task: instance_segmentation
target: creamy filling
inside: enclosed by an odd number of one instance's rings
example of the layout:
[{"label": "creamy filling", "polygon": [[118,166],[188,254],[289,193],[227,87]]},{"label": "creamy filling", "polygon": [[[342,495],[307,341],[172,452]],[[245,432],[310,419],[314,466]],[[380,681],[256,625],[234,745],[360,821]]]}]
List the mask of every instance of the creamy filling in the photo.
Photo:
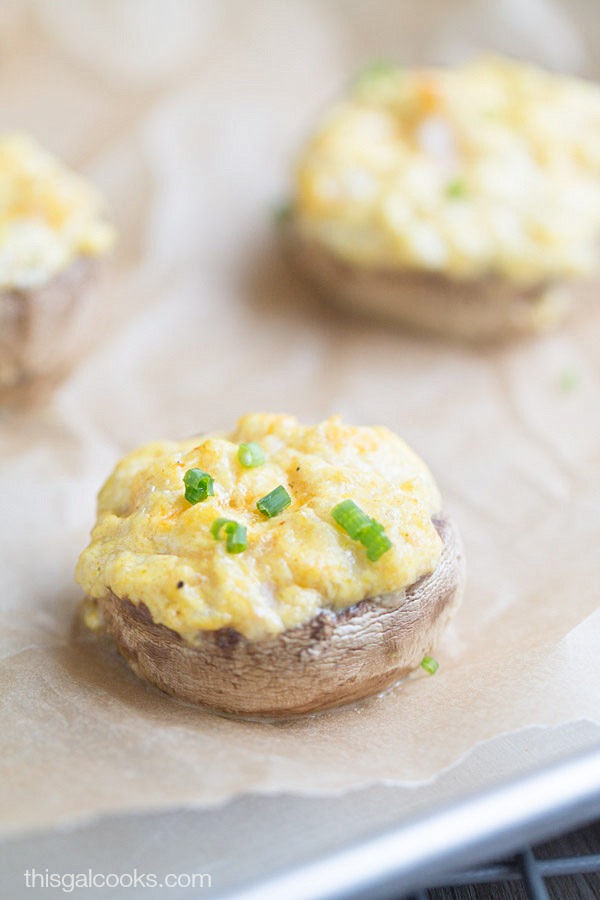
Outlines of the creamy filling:
[{"label": "creamy filling", "polygon": [[[292,416],[246,415],[231,435],[212,434],[182,442],[159,442],[137,450],[120,462],[100,492],[97,522],[90,543],[78,562],[77,579],[89,597],[101,599],[111,591],[120,597],[145,603],[154,619],[192,640],[197,631],[232,627],[250,639],[266,638],[307,622],[322,609],[341,610],[369,597],[400,590],[437,568],[443,545],[431,519],[441,508],[439,492],[426,465],[399,438],[385,428],[348,427],[335,417],[315,426],[300,425]],[[367,555],[368,542],[352,538],[332,516],[333,507],[348,498],[380,525],[391,546],[374,562]],[[183,477],[193,467],[211,475],[214,493],[194,504],[186,500]],[[222,517],[245,528],[247,545],[243,552],[229,553],[224,533],[216,540],[212,525]],[[270,519],[260,512],[256,503],[281,485],[292,499],[290,505]],[[239,464],[238,451],[242,442],[259,442],[266,460],[252,469]]]},{"label": "creamy filling", "polygon": [[0,288],[29,289],[39,287],[66,268],[79,256],[98,256],[108,252],[114,241],[114,228],[104,219],[102,198],[92,186],[69,170],[25,135],[9,135],[0,140]]},{"label": "creamy filling", "polygon": [[600,89],[577,79],[554,76],[529,66],[493,57],[453,69],[407,70],[392,67],[375,69],[360,78],[348,97],[330,112],[306,148],[298,164],[294,202],[296,221],[306,237],[318,241],[344,260],[367,267],[427,270],[463,280],[492,274],[522,285],[587,275],[595,269],[600,228]]}]

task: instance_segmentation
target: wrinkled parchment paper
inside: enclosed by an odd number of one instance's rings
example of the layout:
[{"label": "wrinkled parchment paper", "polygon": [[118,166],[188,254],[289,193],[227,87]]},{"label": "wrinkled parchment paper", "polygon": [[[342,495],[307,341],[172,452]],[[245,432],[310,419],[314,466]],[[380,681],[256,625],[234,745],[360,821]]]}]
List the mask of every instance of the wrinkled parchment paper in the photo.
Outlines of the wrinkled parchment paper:
[{"label": "wrinkled parchment paper", "polygon": [[[405,4],[351,0],[220,2],[140,0],[40,0],[34,3],[3,3],[0,15],[0,127],[26,129],[96,180],[106,192],[122,234],[94,351],[47,408],[29,416],[0,417],[1,499],[0,828],[7,833],[120,811],[211,805],[243,792],[334,793],[377,781],[415,785],[432,779],[483,740],[532,725],[552,726],[583,718],[600,724],[600,389],[598,363],[600,308],[592,288],[570,324],[557,334],[498,350],[473,350],[410,338],[379,325],[343,317],[322,307],[280,260],[270,212],[284,195],[294,152],[319,110],[361,64],[373,56],[393,56],[410,62],[455,60],[485,46],[513,52],[557,68],[591,75],[595,12],[546,2],[466,2]],[[441,665],[434,679],[421,673],[385,696],[333,714],[275,725],[233,722],[176,703],[138,681],[106,642],[74,642],[69,635],[80,590],[72,582],[73,567],[93,522],[96,490],[121,454],[148,440],[227,428],[246,410],[289,411],[311,422],[337,412],[353,423],[385,424],[402,434],[430,464],[463,533],[470,572],[465,602],[437,656]]]}]

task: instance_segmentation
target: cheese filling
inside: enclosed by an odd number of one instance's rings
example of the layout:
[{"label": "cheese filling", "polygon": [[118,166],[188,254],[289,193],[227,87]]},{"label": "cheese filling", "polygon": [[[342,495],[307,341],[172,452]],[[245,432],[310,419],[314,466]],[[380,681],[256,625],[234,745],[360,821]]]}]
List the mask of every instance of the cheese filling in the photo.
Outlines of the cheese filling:
[{"label": "cheese filling", "polygon": [[63,270],[78,256],[98,256],[109,250],[114,241],[114,229],[103,217],[103,201],[93,186],[69,170],[26,135],[12,134],[0,138],[0,288],[29,289],[39,287]]},{"label": "cheese filling", "polygon": [[[133,452],[120,462],[99,493],[98,516],[89,545],[78,561],[76,578],[89,597],[99,599],[112,593],[147,606],[153,618],[192,641],[197,631],[232,627],[251,640],[265,638],[310,621],[321,609],[342,610],[366,598],[405,588],[436,568],[443,547],[431,517],[440,511],[440,495],[428,468],[401,439],[383,427],[352,427],[335,417],[315,426],[303,426],[292,416],[253,414],[243,417],[232,435],[212,434],[180,442],[156,442]],[[364,545],[350,537],[332,518],[332,508],[349,498],[383,527],[393,546],[375,562],[368,560]],[[247,548],[241,553],[228,553],[225,540],[216,540],[210,528],[218,518],[232,519],[247,529]],[[185,499],[184,474],[195,467],[214,477],[214,494],[193,505]],[[293,502],[279,514],[267,519],[257,508],[257,502],[281,484]],[[257,442],[266,454],[264,464],[246,469],[237,458],[240,443]]]},{"label": "cheese filling", "polygon": [[458,279],[469,279],[492,274],[525,286],[556,279],[588,275],[596,268],[600,233],[600,90],[595,85],[496,57],[449,69],[410,70],[376,65],[360,78],[348,96],[330,112],[304,151],[296,172],[294,214],[302,233],[350,263],[367,267],[426,270]]}]

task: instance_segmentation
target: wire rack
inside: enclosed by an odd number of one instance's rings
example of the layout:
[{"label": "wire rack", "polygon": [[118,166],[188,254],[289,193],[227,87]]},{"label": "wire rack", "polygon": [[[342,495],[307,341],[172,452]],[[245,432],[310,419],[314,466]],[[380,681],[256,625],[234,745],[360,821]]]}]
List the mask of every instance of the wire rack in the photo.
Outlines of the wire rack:
[{"label": "wire rack", "polygon": [[[403,897],[415,900],[510,900],[515,897],[547,900],[600,900],[600,886],[591,886],[587,892],[569,893],[565,886],[559,894],[547,891],[545,879],[588,876],[595,878],[600,868],[600,835],[594,852],[584,854],[549,851],[553,844],[541,844],[533,851],[531,845],[594,822],[600,818],[600,745],[461,799],[345,848],[279,873],[226,896],[232,900],[398,900]],[[495,897],[490,893],[489,884],[505,885]],[[500,862],[485,861],[516,853]],[[476,886],[487,884],[487,892],[479,893]],[[507,894],[506,885],[517,887]]]},{"label": "wire rack", "polygon": [[513,856],[504,860],[491,862],[446,876],[434,886],[414,893],[404,900],[493,900],[503,898],[528,898],[532,900],[551,900],[555,898],[579,900],[598,900],[600,896],[600,851],[600,826],[600,819],[595,824],[583,830],[572,832],[556,840],[536,848],[526,847]]}]

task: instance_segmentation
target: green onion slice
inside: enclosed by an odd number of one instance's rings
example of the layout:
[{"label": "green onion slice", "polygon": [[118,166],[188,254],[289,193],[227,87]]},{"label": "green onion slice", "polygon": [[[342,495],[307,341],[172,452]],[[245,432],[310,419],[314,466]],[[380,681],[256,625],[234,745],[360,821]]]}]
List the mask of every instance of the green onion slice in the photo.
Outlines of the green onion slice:
[{"label": "green onion slice", "polygon": [[221,540],[221,532],[224,531],[226,535],[226,552],[234,554],[240,553],[247,549],[247,528],[233,520],[225,518],[218,518],[213,523],[211,527],[211,533],[216,540]]},{"label": "green onion slice", "polygon": [[384,79],[393,74],[397,67],[393,62],[385,59],[375,59],[365,66],[359,73],[356,80],[359,87],[375,82],[380,79]]},{"label": "green onion slice", "polygon": [[237,453],[238,459],[242,466],[249,468],[260,466],[265,462],[265,453],[261,446],[255,442],[241,443]]},{"label": "green onion slice", "polygon": [[431,675],[434,675],[437,671],[439,667],[438,663],[435,659],[430,656],[425,656],[420,665],[427,672]]},{"label": "green onion slice", "polygon": [[207,473],[197,468],[193,468],[186,471],[183,479],[185,486],[185,497],[192,505],[205,500],[209,496],[214,496],[214,479]]},{"label": "green onion slice", "polygon": [[273,212],[274,219],[277,224],[283,224],[292,217],[292,205],[288,202],[282,202],[276,206]]},{"label": "green onion slice", "polygon": [[353,501],[348,499],[336,505],[331,512],[332,516],[337,523],[352,539],[360,542],[365,548],[367,552],[367,558],[371,561],[375,562],[385,553],[393,547],[392,543],[385,534],[383,526],[369,516]]},{"label": "green onion slice", "polygon": [[257,507],[260,512],[267,517],[270,518],[278,515],[291,504],[292,500],[286,489],[281,484],[272,491],[257,502]]},{"label": "green onion slice", "polygon": [[558,381],[559,387],[564,391],[571,391],[577,388],[579,384],[579,378],[578,373],[572,370],[565,370],[560,375]]},{"label": "green onion slice", "polygon": [[446,197],[450,199],[459,199],[465,196],[466,192],[466,186],[464,181],[459,178],[455,178],[447,183],[445,190]]},{"label": "green onion slice", "polygon": [[373,523],[372,518],[362,511],[355,502],[349,499],[338,504],[333,508],[332,513],[333,518],[350,537],[355,540],[360,540],[361,533],[369,526]]},{"label": "green onion slice", "polygon": [[366,549],[367,553],[367,558],[371,561],[376,562],[385,553],[393,547],[392,542],[385,534],[383,526],[373,520],[373,523],[363,530],[360,536],[360,541]]}]

